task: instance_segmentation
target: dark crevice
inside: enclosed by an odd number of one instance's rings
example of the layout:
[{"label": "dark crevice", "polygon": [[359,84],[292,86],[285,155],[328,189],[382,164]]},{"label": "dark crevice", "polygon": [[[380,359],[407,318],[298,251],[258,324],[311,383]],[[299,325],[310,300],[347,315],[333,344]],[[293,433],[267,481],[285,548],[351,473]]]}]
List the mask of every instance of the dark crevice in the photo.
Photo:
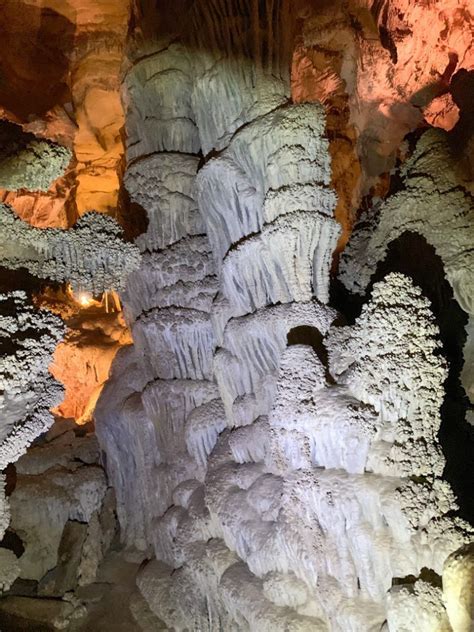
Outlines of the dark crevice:
[{"label": "dark crevice", "polygon": [[7,529],[4,535],[3,539],[0,543],[0,548],[6,549],[12,551],[18,559],[22,556],[25,550],[25,547],[20,537],[11,529]]},{"label": "dark crevice", "polygon": [[321,363],[324,366],[326,374],[325,376],[328,383],[333,384],[335,383],[333,378],[330,373],[328,367],[328,355],[323,336],[319,330],[316,327],[303,325],[295,327],[288,332],[287,337],[287,346],[298,345],[304,345],[309,346],[313,349]]},{"label": "dark crevice", "polygon": [[435,587],[440,588],[442,587],[442,581],[441,576],[431,569],[425,567],[421,569],[419,577],[413,575],[409,575],[404,577],[394,577],[392,581],[392,587],[401,585],[406,586],[415,584],[416,581],[421,580],[425,582],[430,584]]},{"label": "dark crevice", "polygon": [[474,432],[466,420],[466,413],[470,405],[460,380],[460,374],[464,363],[463,350],[466,338],[465,327],[468,321],[468,316],[462,309],[454,298],[452,289],[446,278],[442,260],[423,236],[412,232],[406,232],[389,244],[385,259],[379,263],[372,277],[365,295],[351,294],[338,279],[334,279],[331,284],[331,304],[344,314],[348,322],[353,324],[361,312],[363,305],[369,300],[374,283],[381,281],[391,272],[400,272],[411,278],[431,303],[432,310],[439,328],[443,354],[448,363],[449,371],[445,384],[445,396],[441,411],[441,423],[438,437],[446,459],[444,477],[451,485],[457,497],[461,517],[474,524],[474,498],[472,494],[474,483]]}]

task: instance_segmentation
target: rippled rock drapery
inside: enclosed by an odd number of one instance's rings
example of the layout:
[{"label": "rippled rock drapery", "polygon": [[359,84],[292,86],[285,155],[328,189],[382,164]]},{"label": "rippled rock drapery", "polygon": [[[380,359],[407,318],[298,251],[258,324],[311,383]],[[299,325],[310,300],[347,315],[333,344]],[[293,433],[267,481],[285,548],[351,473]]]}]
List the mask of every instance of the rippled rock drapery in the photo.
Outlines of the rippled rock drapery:
[{"label": "rippled rock drapery", "polygon": [[[121,351],[96,409],[97,431],[116,492],[123,539],[155,558],[139,572],[138,587],[153,611],[176,630],[381,630],[386,620],[393,631],[449,626],[441,589],[424,580],[423,568],[440,577],[445,559],[472,537],[468,524],[447,515],[455,505],[452,491],[440,477],[444,462],[436,440],[446,367],[439,356],[438,333],[426,300],[406,276],[391,276],[375,288],[371,301],[353,328],[335,327],[336,312],[328,306],[330,264],[340,230],[333,217],[336,198],[329,185],[331,173],[322,107],[318,105],[285,105],[286,77],[273,75],[259,55],[242,55],[240,68],[228,50],[213,56],[187,47],[185,38],[135,51],[125,82],[129,165],[124,179],[132,200],[146,209],[150,226],[137,241],[144,255],[140,269],[132,274],[123,297],[135,344]],[[210,41],[226,22],[223,0],[197,39]],[[305,340],[287,347],[293,331],[307,330],[325,338],[330,363],[324,365],[325,346]],[[256,15],[235,13],[245,35]]]}]

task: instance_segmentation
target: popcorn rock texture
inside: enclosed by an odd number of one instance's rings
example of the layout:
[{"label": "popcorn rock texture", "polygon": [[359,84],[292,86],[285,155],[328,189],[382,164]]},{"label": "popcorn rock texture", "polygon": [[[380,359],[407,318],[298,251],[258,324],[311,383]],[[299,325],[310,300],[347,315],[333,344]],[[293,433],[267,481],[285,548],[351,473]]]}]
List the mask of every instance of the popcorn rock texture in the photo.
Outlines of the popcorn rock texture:
[{"label": "popcorn rock texture", "polygon": [[[471,322],[474,314],[474,257],[472,249],[472,228],[474,221],[474,205],[471,193],[460,184],[459,171],[445,132],[433,129],[422,134],[412,155],[401,167],[402,189],[379,205],[372,217],[363,216],[359,230],[357,227],[341,260],[339,279],[352,292],[363,294],[378,264],[384,260],[390,243],[408,231],[420,234],[432,245],[444,264],[445,274],[452,288],[454,296],[460,306],[469,316]],[[470,323],[467,328],[467,339],[464,350],[465,364],[462,376],[464,388],[471,398],[473,389],[472,358],[473,350],[472,327]]]},{"label": "popcorn rock texture", "polygon": [[52,183],[64,174],[72,158],[72,152],[67,148],[51,142],[37,138],[33,134],[23,133],[20,127],[6,122],[1,122],[0,127],[0,188],[10,190],[27,189],[31,191],[47,191]]},{"label": "popcorn rock texture", "polygon": [[440,590],[424,579],[424,570],[441,577],[445,560],[473,537],[469,525],[453,515],[454,495],[441,476],[444,462],[437,440],[446,367],[440,353],[439,333],[427,300],[408,277],[395,273],[374,287],[372,297],[353,326],[340,327],[329,303],[329,273],[340,230],[333,217],[337,199],[330,185],[331,169],[323,108],[317,104],[287,105],[268,99],[267,66],[245,60],[255,72],[257,108],[242,107],[236,117],[231,60],[211,60],[198,48],[189,56],[185,41],[135,50],[125,82],[129,163],[124,180],[131,197],[149,216],[148,230],[136,240],[145,256],[122,296],[135,344],[120,352],[96,410],[97,432],[117,498],[123,543],[141,549],[151,559],[138,573],[137,586],[153,613],[175,630],[325,630],[339,632],[388,629],[399,632],[410,626],[446,625],[449,617]]},{"label": "popcorn rock texture", "polygon": [[52,423],[53,419],[49,409],[61,402],[62,388],[47,371],[55,348],[64,333],[64,326],[58,317],[45,310],[36,311],[28,302],[24,292],[18,291],[0,295],[0,339],[4,353],[0,366],[0,373],[2,396],[0,402],[1,417],[0,440],[0,469],[4,469],[9,463],[16,461],[36,437],[47,430]]},{"label": "popcorn rock texture", "polygon": [[[45,432],[54,421],[50,409],[61,401],[63,389],[47,370],[57,344],[64,334],[63,322],[56,316],[45,310],[37,311],[29,304],[25,293],[20,291],[0,294],[0,347],[2,351],[0,365],[0,469],[4,471],[8,464],[15,462],[38,436]],[[1,549],[0,568],[0,583],[3,590],[8,590],[20,573],[20,568],[16,561],[16,557]],[[5,478],[2,474],[1,480],[0,509],[0,537],[3,537],[10,521],[10,510],[9,503],[5,495]]]},{"label": "popcorn rock texture", "polygon": [[77,290],[98,294],[110,289],[120,289],[124,284],[128,273],[137,268],[139,264],[139,254],[135,245],[125,243],[122,239],[120,226],[111,218],[100,214],[90,213],[80,219],[72,230],[64,231],[57,229],[40,229],[31,227],[16,216],[14,212],[6,205],[0,204],[1,248],[0,263],[11,269],[25,268],[36,276],[62,282],[67,281]]},{"label": "popcorn rock texture", "polygon": [[[63,111],[76,127],[72,135],[78,175],[74,196],[80,221],[68,231],[31,229],[3,205],[0,218],[6,229],[2,249],[5,264],[94,293],[118,288],[131,337],[117,355],[93,414],[98,440],[71,426],[44,434],[3,476],[11,508],[10,537],[25,548],[16,561],[3,554],[1,583],[13,593],[0,603],[0,616],[16,622],[36,599],[18,602],[15,592],[33,588],[40,604],[32,620],[76,631],[93,629],[258,632],[466,632],[472,628],[472,538],[467,495],[456,475],[468,462],[469,431],[458,462],[455,441],[468,405],[458,377],[472,394],[472,198],[470,190],[472,113],[469,27],[470,11],[465,0],[437,2],[335,0],[331,3],[281,0],[144,1],[70,0],[62,10],[73,21],[74,49],[64,73],[72,94]],[[97,209],[116,214],[136,239],[127,245],[112,219],[83,212],[97,199]],[[339,266],[338,256],[349,238],[358,207],[364,213]],[[120,146],[124,145],[123,190],[117,199]],[[95,602],[82,625],[71,619],[84,613],[78,601]],[[19,393],[41,390],[46,382],[42,373],[32,389],[25,379]],[[411,269],[413,251],[405,244],[422,243],[424,250]],[[122,109],[118,104],[118,62],[122,54]],[[87,318],[81,322],[98,344],[97,328]],[[462,368],[463,328],[470,316]],[[80,357],[71,355],[68,371],[74,373]],[[10,518],[5,507],[0,524],[6,530]],[[87,364],[99,383],[98,363]],[[38,129],[33,116],[24,129]],[[28,337],[14,333],[19,347]]]},{"label": "popcorn rock texture", "polygon": [[[354,327],[343,327],[333,331],[328,338],[329,365],[331,373],[339,382],[346,385],[353,396],[374,408],[392,436],[390,442],[380,437],[386,447],[393,442],[390,453],[385,456],[386,465],[373,463],[373,468],[386,467],[386,473],[418,476],[442,473],[444,462],[436,439],[440,422],[440,409],[444,396],[443,383],[447,374],[445,363],[440,355],[441,347],[438,336],[439,332],[430,309],[430,303],[406,276],[393,274],[386,277],[385,283],[374,285],[371,302],[363,308],[362,313]],[[397,430],[389,427],[395,422],[399,426]]]}]

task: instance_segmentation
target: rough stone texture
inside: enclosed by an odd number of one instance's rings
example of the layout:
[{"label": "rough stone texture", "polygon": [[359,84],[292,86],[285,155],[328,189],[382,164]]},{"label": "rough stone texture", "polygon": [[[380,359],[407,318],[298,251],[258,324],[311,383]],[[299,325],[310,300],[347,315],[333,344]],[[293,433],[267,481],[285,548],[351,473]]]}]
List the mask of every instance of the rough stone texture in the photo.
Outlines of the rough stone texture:
[{"label": "rough stone texture", "polygon": [[448,613],[450,622],[454,631],[467,632],[473,628],[474,624],[474,593],[473,589],[474,581],[474,546],[472,542],[449,556],[445,562],[443,572],[443,600]]},{"label": "rough stone texture", "polygon": [[202,312],[211,313],[213,301],[218,289],[218,282],[214,274],[214,264],[209,244],[205,236],[193,236],[180,240],[165,250],[149,252],[143,255],[140,267],[137,271],[132,272],[123,296],[125,302],[124,309],[128,322],[133,324],[142,313],[147,313],[154,308],[162,308],[175,306],[181,308],[193,308]]},{"label": "rough stone texture", "polygon": [[87,532],[87,524],[75,521],[67,521],[64,527],[59,544],[57,556],[57,566],[46,574],[39,583],[38,592],[39,596],[45,596],[62,597],[66,592],[74,590],[77,585],[78,571],[83,551],[83,547]]},{"label": "rough stone texture", "polygon": [[69,281],[76,290],[99,294],[106,290],[119,289],[124,285],[127,274],[139,266],[139,253],[134,245],[125,243],[121,237],[122,231],[114,219],[98,214],[89,214],[80,219],[72,230],[64,231],[57,229],[39,229],[31,227],[15,215],[13,211],[4,205],[0,204],[1,247],[2,251],[0,262],[11,269],[26,267],[31,273],[42,278],[48,278],[58,281]]},{"label": "rough stone texture", "polygon": [[465,311],[471,314],[474,310],[474,260],[471,247],[472,238],[470,228],[474,219],[474,208],[471,197],[460,183],[446,134],[439,130],[429,130],[420,138],[412,155],[401,168],[400,172],[403,182],[402,190],[389,198],[383,203],[369,226],[365,229],[354,233],[354,237],[342,258],[340,278],[351,291],[364,292],[377,263],[384,259],[389,243],[408,230],[421,234],[432,244],[443,261],[447,278],[452,286],[456,300]]},{"label": "rough stone texture", "polygon": [[[227,0],[219,0],[220,5],[212,17],[198,5],[189,5],[189,10],[183,7],[179,23],[184,29],[199,24],[185,44],[173,41],[172,33],[165,33],[149,44],[146,53],[137,47],[143,44],[139,35],[136,39],[133,64],[127,74],[124,85],[126,106],[127,150],[128,160],[157,152],[181,152],[196,155],[201,148],[205,156],[215,149],[219,150],[225,148],[235,131],[251,121],[284,104],[289,95],[288,85],[281,77],[288,72],[281,60],[288,51],[276,48],[267,57],[266,64],[249,59],[249,48],[255,47],[263,48],[265,38],[285,29],[284,18],[288,16],[288,4],[284,1],[285,11],[275,13],[275,24],[269,27],[270,33],[260,33],[258,11],[240,11]],[[241,34],[232,41],[222,41],[222,10],[230,23]],[[280,33],[282,45],[286,35]],[[228,46],[236,48],[231,53]]]},{"label": "rough stone texture", "polygon": [[[120,353],[96,410],[98,434],[108,475],[115,487],[123,544],[139,549],[138,589],[149,608],[143,626],[159,626],[156,616],[174,630],[301,630],[423,632],[470,626],[471,609],[467,587],[472,581],[469,526],[457,518],[453,492],[440,476],[445,464],[437,440],[446,370],[429,304],[409,279],[393,274],[377,286],[355,325],[339,328],[329,302],[329,273],[339,232],[334,216],[343,222],[345,240],[361,193],[384,196],[401,137],[424,118],[459,133],[466,115],[450,80],[457,66],[469,62],[466,34],[470,14],[463,2],[446,4],[394,2],[291,4],[286,0],[163,2],[134,3],[124,84],[127,145],[125,184],[134,210],[142,206],[150,223],[136,244],[144,255],[139,268],[137,251],[124,250],[110,221],[87,219],[69,234],[27,232],[5,214],[9,263],[95,291],[121,285],[126,271],[132,270],[123,297],[135,344]],[[94,464],[98,450],[74,444],[66,431],[55,447],[41,446],[41,458],[27,455],[18,466],[19,481],[12,497],[14,523],[27,548],[19,563],[35,578],[55,564],[54,549],[70,520],[89,521],[77,573],[80,584],[98,580],[96,588],[82,592],[94,605],[85,624],[109,628],[110,609],[118,613],[117,631],[133,624],[128,602],[136,566],[111,555],[102,569],[98,563],[115,534],[112,501],[106,496],[103,471]],[[418,230],[437,248],[460,305],[472,312],[472,269],[467,234],[469,195],[452,168],[444,140],[430,130],[402,168],[402,188],[382,204],[377,225],[356,235],[352,247],[360,261],[351,282],[363,292],[396,231]],[[110,191],[97,191],[92,182],[95,139],[107,151],[120,145],[117,132],[116,108],[106,109],[108,85],[86,83],[97,62],[89,37],[79,30],[81,46],[73,96],[79,127],[76,153],[87,164],[78,200],[83,210],[89,191],[106,206]],[[95,33],[103,5],[124,15],[124,4],[100,0],[96,13],[90,0],[75,0],[66,6]],[[296,102],[321,99],[326,106],[287,104],[289,51],[293,22],[304,17],[293,63],[293,92]],[[124,31],[114,27],[109,47],[116,53]],[[410,25],[423,22],[434,27],[417,39]],[[307,68],[315,70],[316,89],[302,85]],[[104,178],[116,164],[114,151],[99,170]],[[404,75],[412,55],[416,55],[416,72]],[[35,526],[26,520],[36,509]],[[45,508],[31,499],[40,494]]]},{"label": "rough stone texture", "polygon": [[[412,285],[407,277],[397,274],[387,276],[385,284],[376,284],[372,293],[372,301],[364,307],[355,327],[336,329],[328,338],[329,367],[332,375],[342,384],[346,385],[353,396],[373,407],[387,425],[385,432],[392,437],[389,442],[383,433],[379,438],[380,447],[369,462],[371,471],[381,471],[389,475],[419,476],[442,475],[444,460],[437,442],[440,419],[440,409],[444,396],[443,383],[447,374],[445,363],[439,355],[441,346],[437,337],[439,332],[431,313],[429,301],[423,297],[421,291]],[[407,341],[409,350],[399,343],[402,339]],[[395,422],[399,427],[393,428]]]},{"label": "rough stone texture", "polygon": [[0,550],[0,592],[3,593],[9,590],[12,585],[19,576],[20,574],[20,567],[16,556],[12,551],[2,548]]},{"label": "rough stone texture", "polygon": [[84,616],[84,608],[73,603],[51,599],[39,599],[17,596],[8,596],[0,601],[0,624],[4,630],[26,630],[32,627],[42,632],[53,632],[57,630],[67,630],[74,621]]},{"label": "rough stone texture", "polygon": [[464,365],[461,374],[461,380],[467,395],[472,403],[474,400],[474,316],[470,315],[466,330],[467,336],[464,348]]},{"label": "rough stone texture", "polygon": [[17,460],[35,438],[47,430],[54,420],[48,409],[59,403],[62,393],[61,387],[47,371],[54,349],[64,332],[61,320],[56,316],[45,310],[36,311],[28,302],[24,292],[17,291],[0,295],[0,341],[3,351],[0,369],[2,396],[0,402],[2,421],[0,431],[0,469],[4,469],[8,464]]},{"label": "rough stone texture", "polygon": [[[110,548],[116,532],[115,497],[112,490],[107,488],[104,471],[98,464],[100,456],[96,436],[84,433],[83,426],[68,425],[67,421],[58,421],[53,428],[38,439],[16,463],[16,478],[14,490],[10,497],[11,509],[11,520],[10,527],[22,543],[24,551],[18,553],[18,575],[23,583],[27,581],[38,583],[34,596],[63,598],[81,585],[93,583],[100,564]],[[64,433],[56,427],[64,424]],[[16,585],[19,594],[23,594],[20,585]]]},{"label": "rough stone texture", "polygon": [[160,630],[167,630],[167,628],[163,622],[153,613],[148,604],[139,591],[138,590],[130,597],[130,610],[134,619],[142,632],[156,632]]},{"label": "rough stone texture", "polygon": [[[127,188],[148,213],[153,226],[141,239],[144,261],[123,295],[135,345],[120,353],[96,409],[97,431],[117,497],[123,541],[142,550],[151,560],[138,573],[137,586],[154,614],[174,629],[224,630],[379,630],[390,616],[390,631],[402,632],[407,625],[434,626],[448,621],[440,590],[423,580],[423,568],[441,576],[445,559],[473,536],[467,523],[449,514],[455,507],[453,492],[440,477],[444,462],[436,440],[446,371],[428,303],[407,277],[392,275],[374,289],[373,297],[354,326],[341,329],[332,324],[337,314],[323,303],[329,298],[329,270],[339,231],[333,217],[336,200],[329,186],[331,174],[322,107],[311,105],[280,107],[269,113],[245,114],[244,126],[233,134],[232,104],[209,98],[209,113],[196,109],[197,88],[189,102],[190,65],[177,82],[177,45],[137,53],[144,75],[127,95],[131,123]],[[172,108],[181,108],[193,142],[196,123],[203,150],[224,149],[203,162],[193,187],[191,168],[181,179],[182,163],[193,161],[176,153],[185,151],[185,126]],[[209,94],[220,94],[221,86],[232,78],[219,63],[205,68]],[[154,104],[157,126],[137,144]],[[199,228],[189,219],[196,207],[196,200],[203,223]],[[224,113],[219,128],[214,117],[217,107]],[[412,575],[416,580],[416,591],[406,585]],[[142,101],[149,114],[138,118]]]},{"label": "rough stone texture", "polygon": [[474,50],[470,33],[474,17],[470,0],[446,0],[442,2],[415,2],[411,0],[335,0],[331,2],[303,2],[295,4],[294,11],[300,18],[301,32],[295,43],[292,59],[292,99],[297,102],[322,101],[328,113],[328,133],[333,164],[333,184],[339,197],[336,217],[344,227],[340,247],[347,241],[362,198],[369,192],[375,196],[386,193],[388,175],[400,153],[400,144],[406,134],[428,123],[445,130],[450,130],[460,114],[454,87],[457,72],[473,68]]},{"label": "rough stone texture", "polygon": [[39,227],[51,226],[67,228],[80,216],[91,210],[116,214],[120,188],[121,164],[124,149],[121,132],[124,122],[124,113],[120,98],[120,74],[130,15],[130,0],[44,0],[40,2],[25,0],[3,0],[2,5],[2,39],[4,50],[0,64],[0,72],[4,80],[0,89],[0,106],[2,117],[21,125],[25,131],[68,147],[74,155],[68,175],[43,194],[10,193],[4,201],[12,206],[21,217]]},{"label": "rough stone texture", "polygon": [[128,168],[125,178],[125,182],[131,201],[139,205],[146,211],[149,223],[147,231],[136,240],[142,251],[146,250],[150,251],[162,249],[188,235],[196,235],[204,233],[204,227],[194,196],[194,182],[199,160],[196,156],[176,153],[160,153],[138,159]]},{"label": "rough stone texture", "polygon": [[[404,187],[378,206],[376,213],[371,218],[363,217],[359,229],[355,231],[342,257],[339,278],[351,292],[364,293],[377,264],[385,258],[389,244],[406,231],[420,233],[435,249],[437,254],[443,261],[446,277],[452,287],[455,298],[463,310],[469,314],[471,319],[474,312],[474,258],[472,248],[472,227],[474,220],[474,206],[472,196],[460,183],[459,172],[445,132],[433,129],[424,133],[418,142],[412,155],[401,168],[400,173]],[[471,364],[472,348],[471,326],[468,325],[468,336],[464,352],[466,364],[462,376],[466,392],[471,395],[473,389]]]},{"label": "rough stone texture", "polygon": [[109,308],[113,302],[109,292],[108,297],[103,297],[100,305],[95,302],[85,309],[78,305],[79,310],[66,319],[67,328],[64,340],[56,348],[50,370],[54,377],[65,386],[64,400],[53,410],[55,414],[64,418],[71,418],[81,425],[92,420],[96,402],[108,377],[112,362],[118,350],[123,346],[130,343],[130,333],[121,312],[115,311],[117,307],[107,313],[104,303],[108,300]]},{"label": "rough stone texture", "polygon": [[200,143],[191,103],[191,97],[193,82],[193,71],[190,55],[178,44],[172,44],[136,61],[127,74],[124,87],[125,91],[127,140],[127,159],[131,160],[157,152],[177,151],[190,154],[199,152]]},{"label": "rough stone texture", "polygon": [[20,127],[2,121],[0,128],[0,188],[10,190],[27,189],[31,191],[47,191],[53,181],[63,175],[71,160],[72,154],[68,148],[37,138],[32,134],[24,134]]},{"label": "rough stone texture", "polygon": [[10,498],[11,512],[11,526],[24,541],[25,551],[19,560],[22,577],[26,579],[41,579],[50,570],[56,566],[58,559],[58,545],[68,519],[86,523],[90,521],[93,514],[100,508],[106,489],[105,475],[101,467],[95,466],[84,466],[72,471],[57,466],[40,475],[18,475],[16,488]]},{"label": "rough stone texture", "polygon": [[434,631],[439,632],[451,632],[452,628],[448,620],[447,614],[442,601],[442,591],[438,588],[419,579],[414,585],[406,587],[402,586],[394,589],[390,592],[387,617],[387,624],[390,630],[394,629],[401,632],[408,632],[415,629],[424,632]]}]

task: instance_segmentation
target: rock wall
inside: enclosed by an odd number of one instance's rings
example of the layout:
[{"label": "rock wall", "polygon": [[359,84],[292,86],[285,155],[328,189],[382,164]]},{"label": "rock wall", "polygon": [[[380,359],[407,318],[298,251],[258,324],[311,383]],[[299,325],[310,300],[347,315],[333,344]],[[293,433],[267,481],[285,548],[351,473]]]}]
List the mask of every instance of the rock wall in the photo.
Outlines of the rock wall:
[{"label": "rock wall", "polygon": [[453,129],[461,117],[455,86],[458,72],[472,69],[474,62],[474,48],[469,34],[474,18],[471,3],[467,0],[447,0],[443,2],[413,2],[409,0],[337,0],[317,2],[302,2],[294,8],[300,19],[292,62],[292,97],[297,102],[320,101],[325,104],[328,114],[328,135],[331,141],[331,155],[333,163],[333,182],[339,197],[336,215],[344,228],[340,248],[346,244],[359,207],[365,196],[385,195],[390,173],[396,165],[405,135],[413,130],[431,125],[447,131]]},{"label": "rock wall", "polygon": [[[450,591],[451,579],[441,588],[444,561],[458,549],[462,568],[469,568],[467,545],[473,529],[455,515],[455,496],[442,477],[444,461],[437,439],[446,368],[439,351],[438,331],[428,302],[407,276],[393,274],[377,285],[355,325],[341,328],[329,303],[329,273],[340,230],[333,216],[337,199],[331,187],[331,167],[323,107],[317,104],[287,104],[288,77],[274,70],[268,50],[268,29],[278,29],[286,13],[276,3],[234,3],[222,0],[206,15],[207,2],[191,9],[182,37],[170,36],[162,22],[144,45],[142,36],[151,25],[139,14],[124,91],[127,113],[127,166],[125,181],[131,200],[145,209],[149,219],[148,231],[136,240],[143,254],[141,267],[130,276],[123,298],[135,344],[120,352],[96,409],[97,431],[115,491],[124,544],[142,549],[151,560],[138,574],[137,585],[153,612],[173,629],[226,630],[448,630],[456,624],[452,613],[465,597]],[[232,24],[241,37],[227,39],[223,34]],[[471,578],[468,570],[459,581],[466,587]],[[448,577],[457,563],[446,563]],[[200,27],[189,34],[189,23]]]},{"label": "rock wall", "polygon": [[0,68],[4,80],[0,89],[0,116],[21,125],[25,131],[68,147],[74,157],[67,175],[45,192],[23,190],[13,193],[0,180],[0,187],[4,188],[3,200],[12,206],[22,218],[39,227],[70,227],[81,215],[93,210],[117,216],[120,201],[123,149],[121,131],[125,120],[119,93],[120,76],[132,0],[5,0],[0,8],[1,36],[4,48]]}]

